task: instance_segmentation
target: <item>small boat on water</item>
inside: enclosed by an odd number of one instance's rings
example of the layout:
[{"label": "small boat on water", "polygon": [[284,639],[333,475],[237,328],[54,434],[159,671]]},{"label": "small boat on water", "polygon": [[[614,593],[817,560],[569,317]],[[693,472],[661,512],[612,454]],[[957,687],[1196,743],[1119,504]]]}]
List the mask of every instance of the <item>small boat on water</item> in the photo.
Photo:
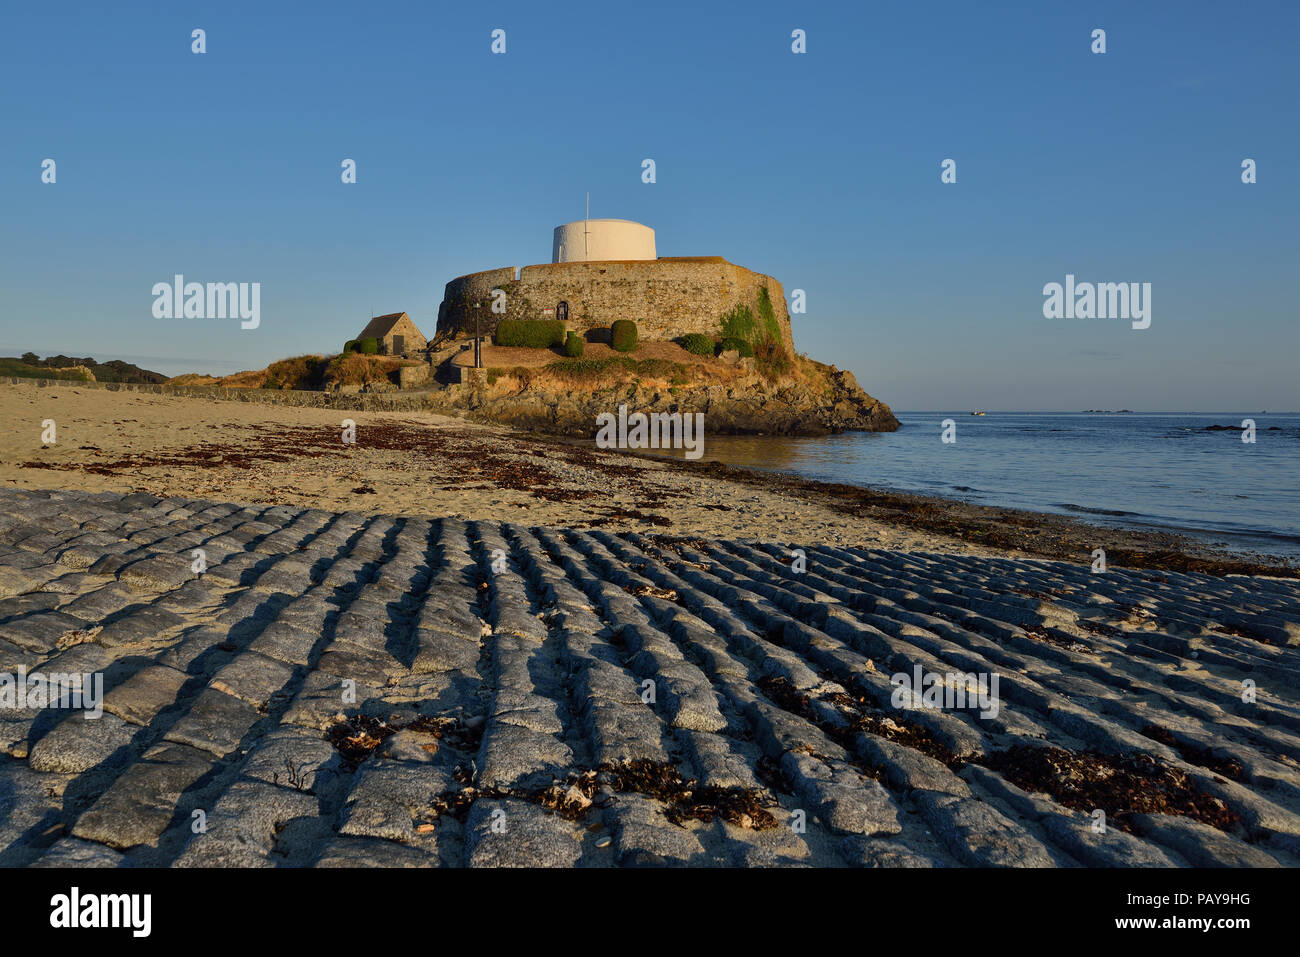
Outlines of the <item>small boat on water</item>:
[{"label": "small boat on water", "polygon": [[973,416],[984,416],[987,414],[983,411],[972,411],[970,414]]}]

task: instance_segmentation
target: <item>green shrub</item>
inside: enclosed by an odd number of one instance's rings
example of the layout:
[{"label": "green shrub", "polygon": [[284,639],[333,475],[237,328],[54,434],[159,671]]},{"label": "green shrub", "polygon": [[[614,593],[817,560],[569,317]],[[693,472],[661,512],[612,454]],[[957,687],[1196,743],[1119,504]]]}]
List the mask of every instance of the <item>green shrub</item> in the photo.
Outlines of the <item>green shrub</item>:
[{"label": "green shrub", "polygon": [[769,339],[780,340],[780,327],[775,315],[773,306],[766,286],[759,286],[758,298],[759,316],[762,321],[762,330]]},{"label": "green shrub", "polygon": [[695,355],[710,356],[714,354],[716,345],[712,337],[698,333],[689,333],[679,337],[676,341],[687,351]]},{"label": "green shrub", "polygon": [[718,347],[719,354],[726,351],[733,350],[737,351],[741,357],[754,357],[754,349],[750,342],[743,339],[733,337],[723,338]]},{"label": "green shrub", "polygon": [[346,341],[342,350],[342,354],[345,355],[355,352],[358,346],[357,340],[354,339]]},{"label": "green shrub", "polygon": [[377,338],[373,337],[368,337],[358,341],[357,347],[357,351],[364,355],[378,355],[379,345]]},{"label": "green shrub", "polygon": [[570,358],[579,358],[583,356],[585,349],[585,341],[578,333],[570,331],[567,335],[565,342],[565,355]]},{"label": "green shrub", "polygon": [[565,324],[558,320],[516,320],[502,319],[497,325],[493,340],[496,345],[511,347],[546,348],[565,344]]},{"label": "green shrub", "polygon": [[758,343],[755,356],[755,369],[768,380],[774,382],[790,373],[793,367],[793,363],[783,344],[777,339],[765,339]]},{"label": "green shrub", "polygon": [[610,335],[610,341],[613,349],[620,352],[631,352],[637,345],[637,327],[634,321],[628,320],[617,320],[611,324]]},{"label": "green shrub", "polygon": [[757,327],[756,320],[752,311],[747,305],[739,304],[722,317],[722,331],[724,339],[739,339],[748,342],[752,341]]}]

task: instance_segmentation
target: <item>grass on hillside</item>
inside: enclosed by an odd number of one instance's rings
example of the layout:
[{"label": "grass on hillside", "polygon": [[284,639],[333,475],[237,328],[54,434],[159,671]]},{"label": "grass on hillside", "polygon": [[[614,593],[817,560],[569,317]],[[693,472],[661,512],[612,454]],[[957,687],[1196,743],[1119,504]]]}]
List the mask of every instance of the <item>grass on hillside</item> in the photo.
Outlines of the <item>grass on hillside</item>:
[{"label": "grass on hillside", "polygon": [[[507,376],[515,380],[520,389],[550,383],[561,385],[587,387],[616,386],[648,380],[662,381],[675,388],[722,384],[743,375],[737,367],[721,367],[715,364],[686,363],[656,358],[638,360],[627,356],[604,358],[565,358],[537,367],[490,367],[487,372],[487,383],[492,386],[501,378]],[[761,340],[755,356],[755,369],[771,383],[785,381],[824,391],[829,387],[826,375],[828,367],[802,356],[791,357],[777,340]]]},{"label": "grass on hillside", "polygon": [[[422,364],[417,361],[398,358],[351,353],[334,357],[328,361],[322,372],[324,388],[331,388],[336,385],[350,386],[386,380],[390,373],[404,366]],[[295,386],[295,388],[313,388],[310,386]]]},{"label": "grass on hillside", "polygon": [[502,375],[515,379],[521,389],[549,383],[566,386],[594,387],[613,386],[649,379],[665,380],[672,386],[688,385],[693,379],[691,368],[688,364],[655,358],[639,360],[624,356],[605,358],[564,358],[541,367],[488,368],[487,383],[492,386]]},{"label": "grass on hillside", "polygon": [[613,357],[589,358],[578,357],[558,359],[541,366],[489,367],[486,375],[488,384],[493,385],[503,376],[514,378],[522,390],[547,381],[563,385],[592,386],[613,385],[641,378],[672,378],[686,382],[689,375],[687,364],[660,359],[639,360],[622,355]]},{"label": "grass on hillside", "polygon": [[[145,384],[157,384],[167,380],[166,376],[121,360],[112,360],[101,363],[90,357],[74,357],[63,355],[40,357],[30,351],[19,357],[0,357],[0,374],[32,378],[61,379],[76,381],[88,381]],[[89,370],[89,378],[85,375],[83,370]]]},{"label": "grass on hillside", "polygon": [[169,381],[174,385],[254,389],[319,391],[332,389],[335,385],[358,386],[387,379],[389,374],[401,366],[419,364],[415,360],[351,353],[346,355],[327,356],[316,354],[297,356],[275,361],[264,369],[244,371],[221,377],[190,375],[179,376]]},{"label": "grass on hillside", "polygon": [[40,365],[33,365],[16,358],[0,358],[0,375],[7,376],[40,379],[65,380],[83,382],[91,381],[85,372],[79,369],[55,369]]},{"label": "grass on hillside", "polygon": [[260,388],[273,390],[294,389],[318,390],[322,388],[329,362],[323,355],[305,355],[281,360],[272,363],[265,369],[265,377]]},{"label": "grass on hillside", "polygon": [[554,376],[576,384],[590,384],[628,373],[647,378],[678,378],[685,382],[690,376],[690,367],[685,363],[653,358],[639,360],[626,356],[602,358],[567,358],[545,365],[544,370]]}]

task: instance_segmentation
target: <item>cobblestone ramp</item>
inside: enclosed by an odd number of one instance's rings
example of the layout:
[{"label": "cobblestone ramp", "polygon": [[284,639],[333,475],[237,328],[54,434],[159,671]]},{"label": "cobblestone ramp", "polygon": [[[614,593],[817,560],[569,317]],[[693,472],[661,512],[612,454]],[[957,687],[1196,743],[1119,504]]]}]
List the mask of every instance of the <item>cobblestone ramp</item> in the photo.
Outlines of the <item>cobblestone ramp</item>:
[{"label": "cobblestone ramp", "polygon": [[[1275,866],[1300,864],[1300,589],[1294,581],[1091,569],[1062,563],[801,546],[807,567],[776,546],[406,518],[121,495],[0,490],[0,674],[102,673],[106,692],[99,720],[64,707],[0,708],[0,865],[350,866],[361,865]],[[926,673],[999,677],[996,716],[974,700],[898,709],[892,675]]]}]

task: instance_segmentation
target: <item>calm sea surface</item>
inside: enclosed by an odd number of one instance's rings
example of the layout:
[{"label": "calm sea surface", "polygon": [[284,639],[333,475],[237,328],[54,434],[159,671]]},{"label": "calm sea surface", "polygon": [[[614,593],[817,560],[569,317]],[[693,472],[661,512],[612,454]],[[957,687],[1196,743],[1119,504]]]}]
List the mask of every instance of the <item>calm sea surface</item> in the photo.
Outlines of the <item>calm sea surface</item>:
[{"label": "calm sea surface", "polygon": [[[975,417],[967,411],[897,413],[903,427],[895,433],[848,433],[824,438],[708,437],[703,458],[737,466],[792,472],[813,479],[948,496],[976,503],[1066,514],[1095,523],[1173,529],[1232,548],[1300,559],[1300,416],[1257,413],[1117,414],[999,413]],[[1239,426],[1247,416],[1256,422],[1256,443],[1244,444],[1238,431],[1205,431],[1209,425]],[[957,442],[941,443],[942,420],[956,420]]]}]

